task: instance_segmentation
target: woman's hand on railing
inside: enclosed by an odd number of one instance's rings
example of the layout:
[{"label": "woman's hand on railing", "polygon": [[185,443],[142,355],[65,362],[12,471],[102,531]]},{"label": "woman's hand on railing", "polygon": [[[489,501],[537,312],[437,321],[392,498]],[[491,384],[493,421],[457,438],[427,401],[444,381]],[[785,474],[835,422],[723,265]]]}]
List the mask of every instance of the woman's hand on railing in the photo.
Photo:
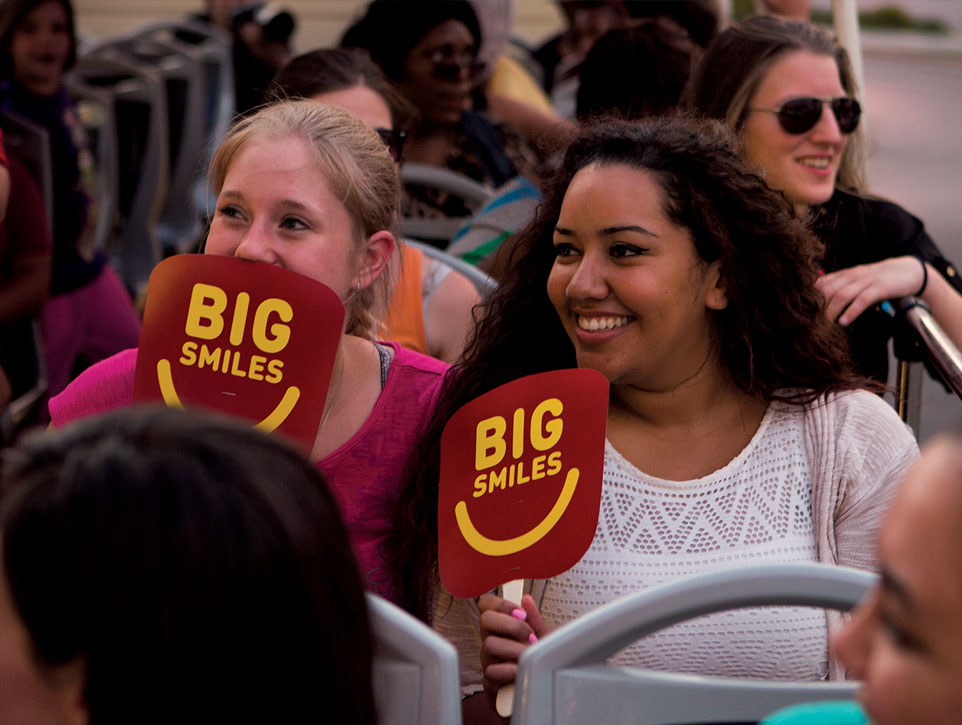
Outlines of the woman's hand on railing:
[{"label": "woman's hand on railing", "polygon": [[921,295],[925,290],[927,279],[938,274],[915,256],[903,256],[886,259],[875,263],[861,265],[828,273],[819,278],[816,284],[826,297],[827,304],[826,311],[830,318],[845,326],[849,325],[865,310],[886,300]]}]

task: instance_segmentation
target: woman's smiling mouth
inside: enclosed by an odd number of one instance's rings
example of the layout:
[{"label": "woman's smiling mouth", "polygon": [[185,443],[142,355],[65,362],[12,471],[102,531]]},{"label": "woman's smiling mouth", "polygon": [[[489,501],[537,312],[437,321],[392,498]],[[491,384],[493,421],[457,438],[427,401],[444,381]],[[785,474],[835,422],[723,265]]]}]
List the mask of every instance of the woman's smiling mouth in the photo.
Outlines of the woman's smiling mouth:
[{"label": "woman's smiling mouth", "polygon": [[596,316],[588,317],[577,314],[575,316],[577,326],[581,330],[592,332],[599,331],[604,331],[622,327],[628,324],[634,318],[627,316]]}]

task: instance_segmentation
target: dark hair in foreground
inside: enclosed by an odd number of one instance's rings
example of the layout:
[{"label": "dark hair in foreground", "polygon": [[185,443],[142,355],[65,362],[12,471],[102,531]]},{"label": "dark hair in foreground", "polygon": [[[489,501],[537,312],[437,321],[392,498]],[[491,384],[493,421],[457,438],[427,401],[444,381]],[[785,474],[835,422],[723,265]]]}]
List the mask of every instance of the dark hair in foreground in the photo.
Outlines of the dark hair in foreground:
[{"label": "dark hair in foreground", "polygon": [[437,534],[437,495],[441,433],[449,417],[462,405],[501,384],[529,374],[577,366],[573,348],[546,293],[546,283],[555,258],[552,237],[565,193],[576,172],[589,165],[623,165],[652,174],[663,191],[665,212],[672,221],[690,231],[698,257],[705,262],[720,261],[720,281],[729,302],[726,308],[712,313],[715,346],[720,364],[737,388],[756,399],[811,404],[827,392],[858,387],[864,382],[851,373],[843,331],[824,316],[824,298],[815,286],[821,244],[792,213],[789,203],[746,166],[724,125],[676,114],[643,122],[608,121],[587,127],[567,150],[563,163],[545,188],[545,198],[533,222],[523,231],[502,285],[485,306],[475,336],[457,375],[450,375],[438,409],[409,466],[398,507],[393,544],[395,581],[404,605],[423,618],[428,615],[426,598],[435,577]]},{"label": "dark hair in foreground", "polygon": [[315,468],[292,448],[241,423],[165,409],[122,410],[35,438],[8,452],[0,483],[3,568],[15,607],[30,634],[38,663],[51,667],[81,660],[85,671],[85,700],[93,723],[250,722],[375,722],[371,684],[371,640],[362,585],[336,502]]},{"label": "dark hair in foreground", "polygon": [[[27,14],[50,0],[4,0],[0,5],[0,78],[11,78],[13,74],[13,67],[11,53],[11,45],[14,34]],[[63,8],[66,18],[70,47],[63,71],[67,71],[75,65],[77,42],[73,7],[70,0],[53,0]]]}]

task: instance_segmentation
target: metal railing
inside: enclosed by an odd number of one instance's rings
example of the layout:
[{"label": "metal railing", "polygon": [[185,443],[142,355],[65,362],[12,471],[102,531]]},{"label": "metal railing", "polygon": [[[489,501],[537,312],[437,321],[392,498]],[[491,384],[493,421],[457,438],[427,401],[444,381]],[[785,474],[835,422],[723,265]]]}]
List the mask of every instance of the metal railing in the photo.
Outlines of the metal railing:
[{"label": "metal railing", "polygon": [[[934,319],[928,307],[916,297],[907,297],[899,302],[900,314],[916,332],[924,346],[929,360],[951,391],[962,401],[962,352],[948,337]],[[919,364],[900,359],[896,379],[896,408],[899,416],[918,434],[922,404],[921,397],[921,387],[922,377],[917,369]]]}]

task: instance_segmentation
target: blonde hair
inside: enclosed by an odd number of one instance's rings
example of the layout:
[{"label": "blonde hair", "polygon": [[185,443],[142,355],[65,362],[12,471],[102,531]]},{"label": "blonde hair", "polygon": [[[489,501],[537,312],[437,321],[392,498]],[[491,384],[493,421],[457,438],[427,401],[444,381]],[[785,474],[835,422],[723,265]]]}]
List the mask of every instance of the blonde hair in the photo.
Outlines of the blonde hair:
[{"label": "blonde hair", "polygon": [[[232,162],[252,139],[293,137],[302,141],[311,150],[333,193],[341,202],[350,217],[355,232],[354,249],[359,256],[367,239],[378,231],[386,230],[399,240],[399,211],[400,187],[394,162],[386,146],[375,132],[349,112],[309,100],[287,100],[262,107],[255,113],[240,120],[232,127],[215,153],[210,166],[210,178],[215,192],[219,195]],[[346,303],[346,333],[372,339],[378,335],[394,286],[397,265],[388,264],[376,280]]]}]

